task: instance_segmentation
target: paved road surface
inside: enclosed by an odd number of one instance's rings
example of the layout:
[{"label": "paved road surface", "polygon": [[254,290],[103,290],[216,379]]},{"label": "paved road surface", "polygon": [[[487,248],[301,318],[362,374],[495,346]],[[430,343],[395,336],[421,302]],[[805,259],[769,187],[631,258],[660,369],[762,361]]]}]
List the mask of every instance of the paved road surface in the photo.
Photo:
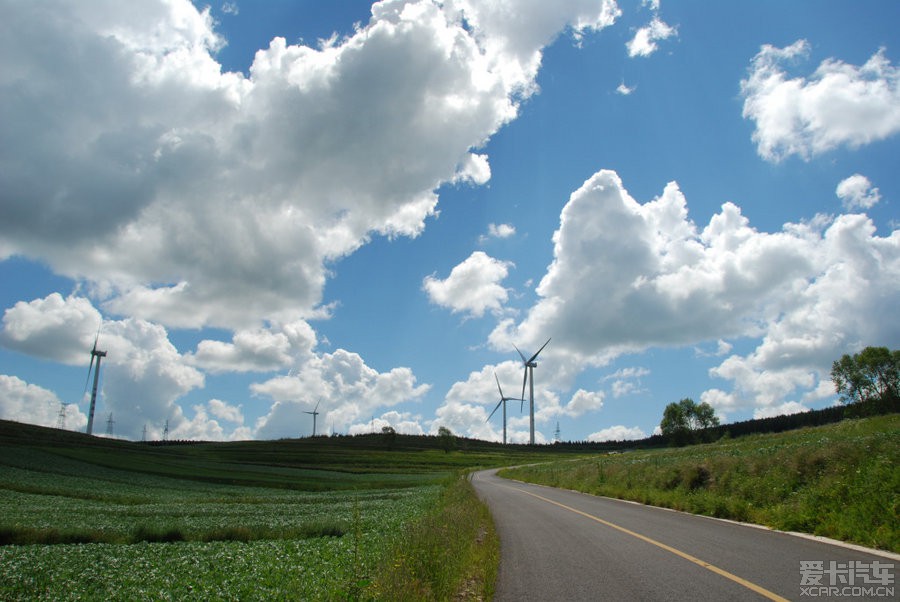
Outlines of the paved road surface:
[{"label": "paved road surface", "polygon": [[[733,600],[900,600],[897,578],[900,571],[900,556],[875,554],[754,527],[568,491],[497,478],[493,470],[475,473],[472,484],[491,509],[501,542],[501,558],[495,600],[501,601],[664,600],[695,602]],[[803,576],[827,589],[801,584]],[[801,560],[822,563],[808,566],[801,575]]]}]

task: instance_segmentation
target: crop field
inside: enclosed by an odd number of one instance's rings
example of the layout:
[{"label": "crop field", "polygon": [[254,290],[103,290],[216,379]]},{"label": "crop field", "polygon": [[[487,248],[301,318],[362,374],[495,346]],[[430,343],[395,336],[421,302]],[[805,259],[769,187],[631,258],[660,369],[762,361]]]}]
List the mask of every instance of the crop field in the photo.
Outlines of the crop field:
[{"label": "crop field", "polygon": [[[367,474],[260,465],[235,465],[209,460],[186,448],[142,451],[130,445],[83,440],[89,445],[33,445],[3,441],[0,457],[0,544],[0,600],[33,600],[328,599],[351,598],[371,579],[373,569],[405,525],[427,510],[439,494],[444,473],[398,474]],[[308,491],[310,472],[319,478],[315,490],[331,485],[331,490]]]},{"label": "crop field", "polygon": [[[495,558],[497,546],[486,510],[458,486],[461,469],[550,459],[551,453],[465,440],[455,449],[445,449],[432,437],[374,435],[224,443],[133,443],[0,420],[0,600],[235,600],[260,599],[345,600],[393,597],[389,591],[415,583],[416,591],[444,591],[448,597],[459,578],[491,585],[490,578],[473,577],[465,563],[474,564],[473,558]],[[434,554],[426,570],[396,562],[394,556]],[[444,538],[435,538],[434,520],[445,522]],[[465,561],[446,562],[446,549]]]}]

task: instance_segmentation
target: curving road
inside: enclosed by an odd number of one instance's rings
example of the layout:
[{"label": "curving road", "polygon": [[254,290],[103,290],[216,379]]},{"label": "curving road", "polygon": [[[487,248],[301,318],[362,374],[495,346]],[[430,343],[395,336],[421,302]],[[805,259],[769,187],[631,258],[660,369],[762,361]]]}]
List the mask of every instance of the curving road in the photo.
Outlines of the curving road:
[{"label": "curving road", "polygon": [[[900,556],[841,546],[766,529],[573,492],[502,479],[492,470],[473,474],[473,485],[491,510],[501,542],[501,558],[495,597],[497,601],[553,600],[678,601],[767,600],[898,600],[900,595],[896,582],[900,567]],[[817,563],[805,565],[801,574],[801,561]]]}]

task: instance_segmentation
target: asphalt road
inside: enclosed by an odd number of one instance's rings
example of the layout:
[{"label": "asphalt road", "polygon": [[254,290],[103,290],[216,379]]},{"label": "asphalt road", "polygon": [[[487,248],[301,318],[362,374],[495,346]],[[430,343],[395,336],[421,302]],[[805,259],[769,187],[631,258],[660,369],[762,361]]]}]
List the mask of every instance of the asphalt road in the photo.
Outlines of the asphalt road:
[{"label": "asphalt road", "polygon": [[900,588],[896,583],[900,567],[900,556],[878,554],[755,527],[563,490],[500,479],[492,470],[475,473],[473,484],[492,512],[501,542],[501,556],[495,601],[609,600],[627,602],[631,601],[816,600],[900,600]]}]

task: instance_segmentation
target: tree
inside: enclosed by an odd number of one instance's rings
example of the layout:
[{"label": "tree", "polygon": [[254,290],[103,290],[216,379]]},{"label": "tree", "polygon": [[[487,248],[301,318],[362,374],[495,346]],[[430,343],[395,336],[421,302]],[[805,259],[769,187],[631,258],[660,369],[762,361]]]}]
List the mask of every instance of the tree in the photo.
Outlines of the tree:
[{"label": "tree", "polygon": [[832,364],[831,377],[836,389],[843,402],[850,403],[876,399],[882,400],[900,396],[900,350],[891,351],[886,347],[873,347],[869,346],[853,356],[846,354]]},{"label": "tree", "polygon": [[890,397],[897,397],[900,392],[900,350],[896,349],[892,351],[886,347],[867,347],[858,353],[851,355],[845,354],[831,366],[831,379],[843,402],[848,403],[878,399],[884,400]]},{"label": "tree", "polygon": [[715,414],[715,410],[706,402],[696,404],[691,398],[686,398],[666,405],[660,427],[662,434],[678,444],[683,444],[692,439],[694,431],[718,425],[720,420]]},{"label": "tree", "polygon": [[438,430],[438,435],[441,446],[444,450],[447,453],[456,447],[456,438],[450,429],[442,425]]},{"label": "tree", "polygon": [[382,437],[385,442],[388,449],[393,450],[396,440],[396,431],[391,425],[387,425],[382,427],[381,431],[382,433]]}]

